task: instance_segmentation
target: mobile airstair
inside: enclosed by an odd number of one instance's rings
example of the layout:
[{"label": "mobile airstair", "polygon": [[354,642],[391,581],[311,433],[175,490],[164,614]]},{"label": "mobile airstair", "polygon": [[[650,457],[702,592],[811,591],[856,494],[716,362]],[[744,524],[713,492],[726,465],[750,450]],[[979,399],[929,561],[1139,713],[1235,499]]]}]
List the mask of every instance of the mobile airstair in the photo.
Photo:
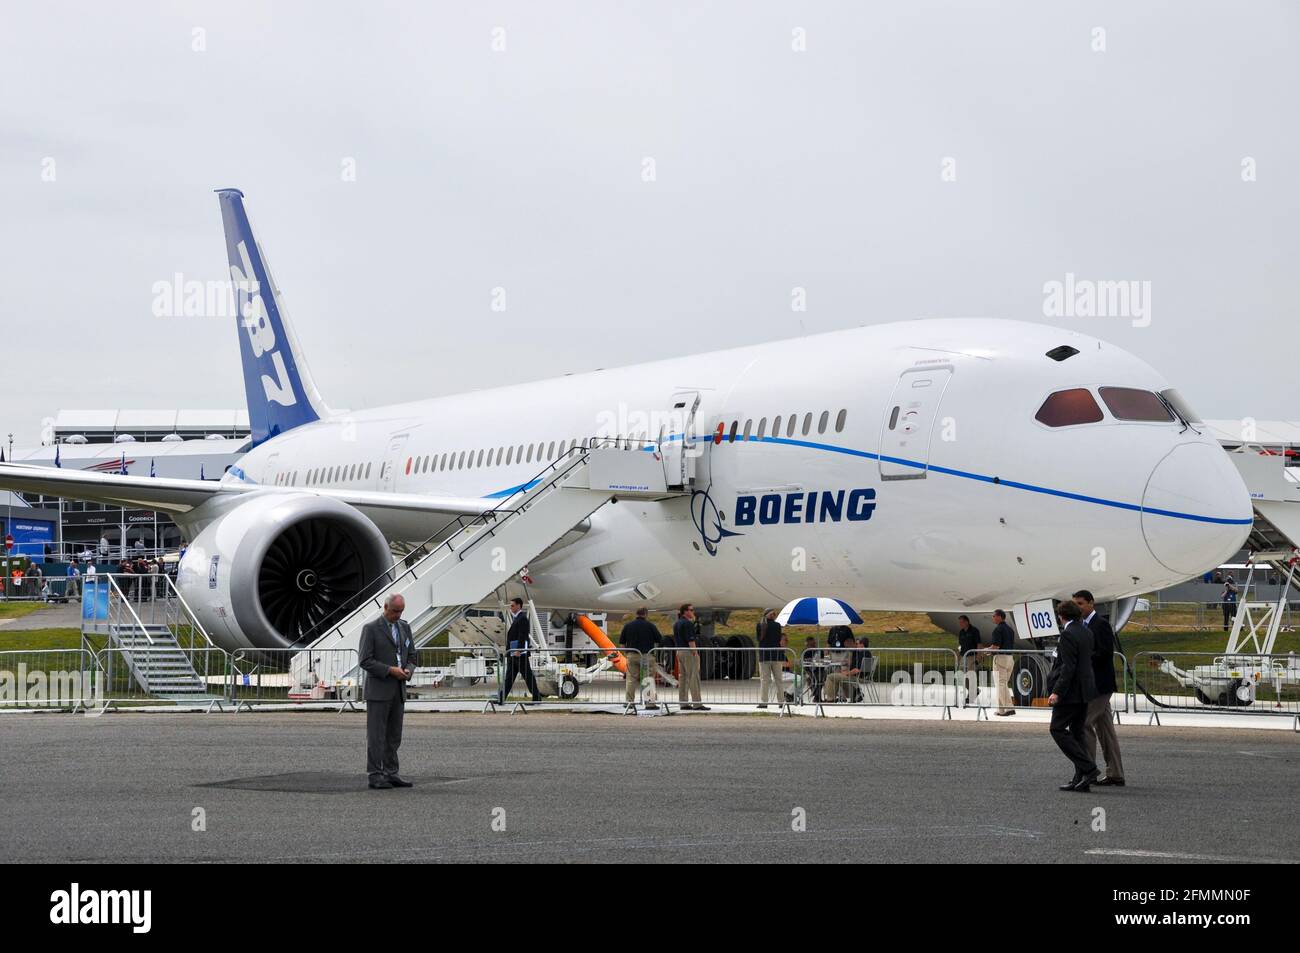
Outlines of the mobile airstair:
[{"label": "mobile airstair", "polygon": [[111,702],[126,702],[148,698],[188,706],[221,707],[223,695],[212,691],[213,684],[222,689],[225,676],[221,656],[167,574],[100,574],[84,577],[81,632],[83,649],[93,654],[105,686],[104,697]]},{"label": "mobile airstair", "polygon": [[410,624],[417,647],[426,644],[474,606],[488,599],[515,575],[578,528],[599,508],[619,499],[664,499],[691,492],[681,487],[668,488],[663,458],[651,449],[618,445],[574,448],[509,497],[477,517],[460,517],[443,526],[409,557],[394,564],[383,582],[371,586],[369,598],[317,629],[318,634],[291,661],[291,674],[300,685],[310,680],[332,688],[359,680],[356,655],[363,626],[377,616],[389,594],[401,594],[405,600],[405,620]]}]

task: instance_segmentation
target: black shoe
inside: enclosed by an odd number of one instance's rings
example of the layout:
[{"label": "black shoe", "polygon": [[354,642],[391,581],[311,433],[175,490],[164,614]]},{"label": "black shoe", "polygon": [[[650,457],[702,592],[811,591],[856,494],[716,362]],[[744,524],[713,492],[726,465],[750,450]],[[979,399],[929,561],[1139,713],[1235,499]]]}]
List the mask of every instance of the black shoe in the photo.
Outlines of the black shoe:
[{"label": "black shoe", "polygon": [[403,779],[396,775],[390,775],[387,779],[391,787],[398,788],[409,788],[413,787],[413,783]]},{"label": "black shoe", "polygon": [[1058,790],[1063,791],[1073,791],[1075,788],[1082,780],[1082,776],[1076,776],[1069,782],[1058,787]]},{"label": "black shoe", "polygon": [[1100,772],[1094,771],[1089,774],[1084,776],[1078,781],[1074,785],[1071,790],[1077,793],[1086,793],[1090,791],[1091,784],[1097,782]]},{"label": "black shoe", "polygon": [[659,705],[652,703],[642,706],[646,710],[659,710]]},{"label": "black shoe", "polygon": [[392,789],[394,785],[387,780],[381,779],[379,780],[371,780],[369,783],[369,789]]},{"label": "black shoe", "polygon": [[1101,778],[1095,782],[1099,786],[1125,786],[1125,780],[1122,778],[1112,778],[1107,776]]},{"label": "black shoe", "polygon": [[1010,716],[1015,714],[1015,710],[1006,710],[996,711],[995,714],[999,716]]},{"label": "black shoe", "polygon": [[693,710],[700,711],[706,711],[711,710],[709,707],[702,704],[697,704],[693,706]]}]

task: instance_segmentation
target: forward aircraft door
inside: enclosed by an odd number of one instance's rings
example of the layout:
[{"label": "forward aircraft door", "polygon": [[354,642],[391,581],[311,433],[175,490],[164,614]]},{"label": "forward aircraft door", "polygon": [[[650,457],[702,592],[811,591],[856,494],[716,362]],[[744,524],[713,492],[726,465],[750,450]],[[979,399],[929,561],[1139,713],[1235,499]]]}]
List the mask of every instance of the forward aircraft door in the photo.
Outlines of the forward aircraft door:
[{"label": "forward aircraft door", "polygon": [[667,421],[661,424],[659,431],[659,447],[665,471],[666,482],[669,489],[688,489],[694,484],[696,476],[696,461],[701,448],[696,446],[695,433],[696,415],[700,402],[699,391],[679,391],[673,395],[672,408]]},{"label": "forward aircraft door", "polygon": [[394,492],[396,483],[396,478],[400,467],[405,466],[401,455],[410,434],[399,434],[393,436],[390,441],[385,460],[382,466],[379,482],[379,491],[384,492]]},{"label": "forward aircraft door", "polygon": [[948,365],[909,368],[902,372],[886,407],[881,436],[879,464],[881,480],[922,479],[926,476],[932,439],[941,400],[952,374],[952,367]]}]

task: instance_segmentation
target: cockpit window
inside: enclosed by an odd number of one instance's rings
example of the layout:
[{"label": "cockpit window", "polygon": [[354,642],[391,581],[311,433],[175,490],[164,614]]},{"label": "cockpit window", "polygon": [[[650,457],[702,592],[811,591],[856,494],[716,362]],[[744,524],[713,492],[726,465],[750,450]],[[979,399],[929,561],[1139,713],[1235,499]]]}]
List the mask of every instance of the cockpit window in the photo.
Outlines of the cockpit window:
[{"label": "cockpit window", "polygon": [[1099,391],[1103,401],[1116,419],[1128,421],[1169,422],[1174,419],[1167,406],[1155,393],[1141,389],[1120,387],[1100,387]]},{"label": "cockpit window", "polygon": [[1199,424],[1203,422],[1199,416],[1193,411],[1179,392],[1175,389],[1168,389],[1160,392],[1161,395],[1184,420],[1190,424]]},{"label": "cockpit window", "polygon": [[1048,396],[1035,416],[1036,420],[1050,427],[1060,427],[1099,422],[1103,419],[1103,414],[1091,392],[1083,387],[1055,392]]}]

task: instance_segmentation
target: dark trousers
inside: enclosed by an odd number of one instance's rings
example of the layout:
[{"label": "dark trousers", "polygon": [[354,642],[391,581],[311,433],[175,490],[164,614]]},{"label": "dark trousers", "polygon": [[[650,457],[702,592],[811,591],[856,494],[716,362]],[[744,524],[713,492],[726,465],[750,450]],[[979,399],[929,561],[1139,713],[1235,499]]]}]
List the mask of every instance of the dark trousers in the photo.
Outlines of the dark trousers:
[{"label": "dark trousers", "polygon": [[1237,607],[1236,603],[1232,603],[1224,602],[1222,606],[1223,618],[1223,631],[1230,631],[1236,612]]},{"label": "dark trousers", "polygon": [[508,656],[506,670],[500,696],[502,703],[508,697],[517,677],[523,677],[534,701],[540,700],[540,694],[534,674],[527,654],[516,654],[512,653]]},{"label": "dark trousers", "polygon": [[1074,765],[1076,778],[1094,774],[1098,771],[1095,761],[1088,754],[1085,736],[1085,729],[1088,707],[1086,703],[1069,703],[1059,702],[1053,707],[1049,732],[1060,749]]},{"label": "dark trousers", "polygon": [[400,695],[387,701],[367,700],[367,771],[372,781],[398,774],[399,765],[397,752],[401,742],[404,711],[404,700]]}]

